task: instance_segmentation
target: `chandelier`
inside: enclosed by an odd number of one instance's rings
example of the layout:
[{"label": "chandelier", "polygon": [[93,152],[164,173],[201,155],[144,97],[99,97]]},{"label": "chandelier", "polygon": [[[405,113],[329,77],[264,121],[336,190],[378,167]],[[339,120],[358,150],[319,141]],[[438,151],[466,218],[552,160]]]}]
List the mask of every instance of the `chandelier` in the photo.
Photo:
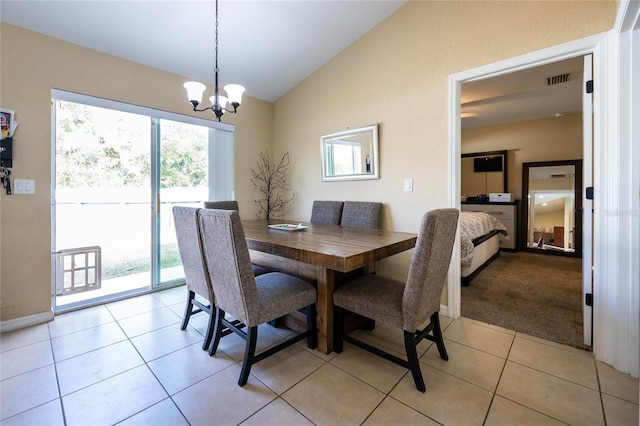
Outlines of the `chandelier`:
[{"label": "chandelier", "polygon": [[[223,87],[229,98],[219,94],[218,77],[219,70],[218,65],[218,0],[216,0],[215,7],[215,67],[214,71],[215,77],[215,88],[214,95],[209,98],[211,102],[211,106],[206,108],[198,109],[198,105],[201,103],[204,90],[207,89],[205,85],[199,82],[191,81],[187,82],[183,85],[187,92],[188,100],[193,106],[193,110],[199,112],[211,110],[219,122],[224,112],[232,113],[236,113],[241,101],[242,95],[245,90],[243,86],[236,84],[228,84]],[[231,105],[227,108],[227,103]]]}]

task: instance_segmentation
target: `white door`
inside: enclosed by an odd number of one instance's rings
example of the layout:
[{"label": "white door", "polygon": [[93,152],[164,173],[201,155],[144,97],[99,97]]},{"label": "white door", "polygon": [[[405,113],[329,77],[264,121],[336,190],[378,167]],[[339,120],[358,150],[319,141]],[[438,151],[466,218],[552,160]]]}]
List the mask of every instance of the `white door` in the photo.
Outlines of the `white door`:
[{"label": "white door", "polygon": [[592,269],[593,261],[593,199],[587,197],[588,188],[593,188],[593,61],[592,54],[584,55],[583,79],[584,83],[583,88],[583,187],[582,201],[583,217],[582,225],[583,231],[583,258],[583,315],[584,345],[592,347],[593,313],[593,273]]}]

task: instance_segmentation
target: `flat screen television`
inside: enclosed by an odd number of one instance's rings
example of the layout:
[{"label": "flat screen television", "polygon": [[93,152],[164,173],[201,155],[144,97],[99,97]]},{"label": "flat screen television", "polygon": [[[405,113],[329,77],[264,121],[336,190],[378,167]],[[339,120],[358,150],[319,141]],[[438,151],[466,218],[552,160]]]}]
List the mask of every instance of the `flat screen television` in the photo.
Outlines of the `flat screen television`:
[{"label": "flat screen television", "polygon": [[503,156],[495,156],[493,157],[484,157],[474,158],[474,172],[498,172],[503,171]]}]

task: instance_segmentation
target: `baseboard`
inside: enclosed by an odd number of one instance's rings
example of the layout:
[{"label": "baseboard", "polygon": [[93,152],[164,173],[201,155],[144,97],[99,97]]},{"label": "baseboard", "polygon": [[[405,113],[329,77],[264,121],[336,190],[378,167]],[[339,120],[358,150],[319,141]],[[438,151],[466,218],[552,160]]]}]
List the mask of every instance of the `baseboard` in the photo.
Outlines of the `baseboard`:
[{"label": "baseboard", "polygon": [[440,315],[449,317],[448,308],[448,306],[444,305],[440,305]]},{"label": "baseboard", "polygon": [[52,310],[40,313],[0,322],[0,333],[2,333],[19,329],[48,322],[54,320],[54,315]]}]

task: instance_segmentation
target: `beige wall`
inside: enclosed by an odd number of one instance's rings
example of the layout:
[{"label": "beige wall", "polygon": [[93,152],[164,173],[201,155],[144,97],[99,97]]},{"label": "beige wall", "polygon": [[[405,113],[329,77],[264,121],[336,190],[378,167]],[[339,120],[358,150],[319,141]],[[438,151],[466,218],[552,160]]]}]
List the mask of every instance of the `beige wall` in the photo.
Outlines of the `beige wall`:
[{"label": "beige wall", "polygon": [[[504,183],[504,170],[499,172],[474,172],[474,165],[476,157],[461,157],[460,169],[461,179],[460,183],[461,187],[461,197],[467,196],[471,197],[480,194],[501,193],[505,192]],[[464,139],[462,139],[463,147],[464,150]],[[464,134],[461,136],[464,138]]]},{"label": "beige wall", "polygon": [[[309,218],[313,199],[383,201],[383,227],[401,231],[415,231],[425,210],[447,206],[448,199],[448,75],[609,30],[614,25],[616,2],[452,2],[417,1],[410,2],[276,102],[274,113],[274,148],[277,152],[290,151],[293,167],[292,185],[297,191],[297,199],[291,216],[302,219]],[[342,182],[320,182],[319,135],[370,123],[380,123],[380,179],[372,181]],[[408,251],[380,263],[377,272],[405,279],[410,255]],[[404,178],[414,178],[414,192],[403,192]],[[505,149],[502,145],[478,150]],[[519,184],[512,191],[519,192]]]},{"label": "beige wall", "polygon": [[462,132],[462,152],[467,153],[498,150],[507,150],[508,166],[508,190],[512,195],[512,199],[522,199],[522,162],[532,162],[583,159],[582,118],[580,114],[568,116],[549,118],[467,130]]},{"label": "beige wall", "polygon": [[[1,28],[0,106],[16,111],[16,119],[20,124],[14,138],[14,165],[11,178],[36,179],[36,195],[0,195],[0,321],[8,320],[49,311],[51,307],[51,217],[50,213],[51,193],[51,89],[55,88],[183,114],[191,114],[182,85],[188,78],[153,69],[2,23]],[[258,159],[258,152],[272,146],[272,104],[245,96],[239,115],[224,115],[224,121],[236,125],[235,147],[236,193],[243,215],[253,218],[255,206],[250,203],[256,196],[251,184],[245,175]]]},{"label": "beige wall", "polygon": [[[611,29],[615,20],[616,2],[458,2],[414,1],[406,5],[272,105],[247,98],[238,115],[225,117],[225,121],[236,124],[236,195],[244,215],[250,216],[254,194],[246,173],[255,163],[259,151],[269,147],[277,157],[287,150],[291,156],[291,183],[297,197],[289,217],[308,219],[313,199],[364,200],[383,201],[384,228],[415,232],[424,211],[447,205],[448,184],[447,129],[448,75]],[[20,127],[16,134],[16,164],[13,177],[37,180],[35,196],[0,196],[1,321],[50,310],[50,97],[51,87],[187,114],[181,83],[187,79],[1,24],[0,106],[15,110]],[[319,135],[371,123],[380,124],[380,180],[370,181],[322,183],[320,178]],[[406,276],[410,253],[404,253],[380,264],[378,271],[401,278]],[[404,178],[414,178],[414,192],[402,192]]]},{"label": "beige wall", "polygon": [[549,232],[553,232],[555,226],[563,226],[565,218],[564,209],[535,215],[535,221],[534,228],[537,229],[543,228]]},{"label": "beige wall", "polygon": [[530,191],[533,190],[570,190],[574,189],[574,181],[573,177],[566,177],[564,178],[530,179],[529,186]]}]

